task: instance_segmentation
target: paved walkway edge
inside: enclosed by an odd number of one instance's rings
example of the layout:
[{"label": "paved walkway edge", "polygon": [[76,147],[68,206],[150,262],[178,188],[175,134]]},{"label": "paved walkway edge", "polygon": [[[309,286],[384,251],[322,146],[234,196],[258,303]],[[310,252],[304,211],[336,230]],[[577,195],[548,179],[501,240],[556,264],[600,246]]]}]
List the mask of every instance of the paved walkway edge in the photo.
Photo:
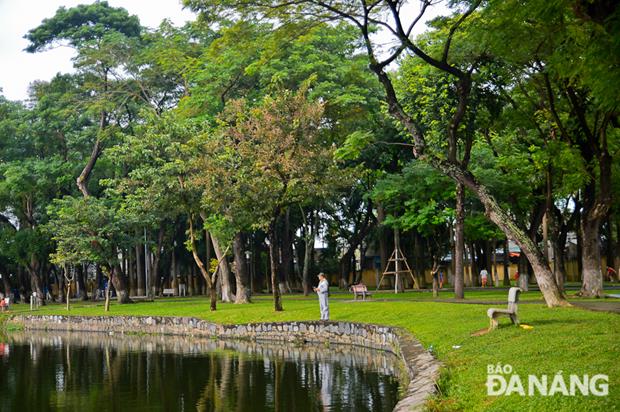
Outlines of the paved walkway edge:
[{"label": "paved walkway edge", "polygon": [[257,323],[230,325],[215,324],[201,319],[184,317],[136,316],[95,316],[91,317],[51,315],[15,315],[8,321],[22,326],[26,329],[83,332],[141,333],[206,337],[218,339],[242,339],[256,341],[274,341],[294,343],[313,343],[354,345],[392,352],[400,358],[409,378],[405,394],[395,407],[394,411],[416,411],[423,410],[428,397],[436,393],[441,364],[423,347],[421,343],[406,330],[387,326],[347,322],[291,322]]}]

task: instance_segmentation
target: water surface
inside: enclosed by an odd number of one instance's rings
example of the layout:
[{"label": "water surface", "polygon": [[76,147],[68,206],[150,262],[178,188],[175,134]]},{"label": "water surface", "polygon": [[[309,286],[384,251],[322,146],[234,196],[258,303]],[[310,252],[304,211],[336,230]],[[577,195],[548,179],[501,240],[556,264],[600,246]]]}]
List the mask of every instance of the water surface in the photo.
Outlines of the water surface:
[{"label": "water surface", "polygon": [[224,411],[391,411],[399,398],[399,363],[394,355],[366,349],[319,345],[289,346],[282,344],[262,344],[175,337],[38,332],[26,331],[0,337],[0,411]]}]

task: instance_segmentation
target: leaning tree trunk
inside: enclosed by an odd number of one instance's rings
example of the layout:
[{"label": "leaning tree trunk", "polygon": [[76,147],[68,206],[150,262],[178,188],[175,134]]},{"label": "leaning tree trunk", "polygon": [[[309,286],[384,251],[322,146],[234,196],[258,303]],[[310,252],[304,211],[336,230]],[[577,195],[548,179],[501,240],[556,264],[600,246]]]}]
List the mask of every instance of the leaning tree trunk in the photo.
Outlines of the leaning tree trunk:
[{"label": "leaning tree trunk", "polygon": [[[218,261],[218,266],[213,275],[209,276],[209,270],[205,265],[205,264],[198,254],[194,232],[194,225],[192,216],[190,214],[189,221],[189,230],[191,251],[195,262],[209,290],[210,298],[210,311],[216,311],[217,303],[217,288],[216,290],[217,275],[221,268],[221,263],[225,260],[225,256],[228,250],[228,248],[223,252],[221,257]],[[208,242],[208,235],[207,240]]]},{"label": "leaning tree trunk", "polygon": [[467,188],[480,200],[485,209],[485,215],[502,230],[507,237],[514,240],[531,262],[537,281],[546,303],[549,307],[570,305],[557,287],[554,276],[547,261],[542,254],[538,246],[529,238],[527,234],[506,211],[499,204],[484,185],[480,184],[471,173],[453,162],[426,154],[426,142],[412,118],[406,114],[399,102],[397,95],[389,75],[384,71],[384,67],[377,63],[371,49],[369,49],[369,56],[371,60],[371,68],[375,73],[385,89],[389,112],[406,128],[413,140],[415,157],[426,162],[446,175]]},{"label": "leaning tree trunk", "polygon": [[216,257],[219,262],[219,268],[222,298],[222,302],[232,302],[235,300],[235,296],[232,294],[230,282],[230,267],[227,260],[225,259],[221,248],[218,239],[211,235],[211,238]]},{"label": "leaning tree trunk", "polygon": [[235,304],[251,303],[250,295],[251,295],[247,261],[245,258],[245,240],[242,232],[236,234],[233,240],[233,252],[235,264],[236,296],[235,294]]},{"label": "leaning tree trunk", "polygon": [[470,173],[464,171],[453,165],[446,165],[442,162],[442,166],[449,176],[459,181],[463,181],[466,187],[473,191],[484,206],[485,210],[485,215],[503,231],[507,237],[514,240],[528,259],[532,267],[539,287],[542,293],[546,303],[549,307],[558,306],[570,306],[556,284],[554,275],[550,267],[548,262],[544,257],[540,249],[528,235],[498,203],[493,196],[491,196],[486,187],[478,183]]}]

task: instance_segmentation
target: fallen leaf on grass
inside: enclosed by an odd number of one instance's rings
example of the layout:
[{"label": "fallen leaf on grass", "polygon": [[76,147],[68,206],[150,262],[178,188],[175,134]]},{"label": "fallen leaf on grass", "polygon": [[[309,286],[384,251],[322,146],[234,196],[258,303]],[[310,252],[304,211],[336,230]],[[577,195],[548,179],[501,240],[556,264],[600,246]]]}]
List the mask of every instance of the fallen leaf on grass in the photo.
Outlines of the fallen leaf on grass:
[{"label": "fallen leaf on grass", "polygon": [[470,336],[481,336],[486,334],[490,331],[489,330],[488,328],[485,328],[474,332],[472,332]]},{"label": "fallen leaf on grass", "polygon": [[525,324],[520,324],[520,326],[522,329],[529,330],[533,329],[533,326],[532,326]]}]

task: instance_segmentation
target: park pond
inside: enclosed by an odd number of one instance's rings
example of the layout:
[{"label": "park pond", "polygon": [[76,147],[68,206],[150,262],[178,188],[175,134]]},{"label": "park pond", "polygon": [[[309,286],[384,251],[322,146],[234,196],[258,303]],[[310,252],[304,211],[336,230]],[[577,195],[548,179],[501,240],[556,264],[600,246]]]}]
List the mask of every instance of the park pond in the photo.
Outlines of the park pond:
[{"label": "park pond", "polygon": [[184,337],[91,333],[26,331],[10,333],[0,338],[0,410],[73,411],[139,410],[150,411],[307,411],[391,411],[399,400],[399,388],[406,388],[407,384],[399,359],[393,354],[364,348],[317,344],[300,346]]}]

